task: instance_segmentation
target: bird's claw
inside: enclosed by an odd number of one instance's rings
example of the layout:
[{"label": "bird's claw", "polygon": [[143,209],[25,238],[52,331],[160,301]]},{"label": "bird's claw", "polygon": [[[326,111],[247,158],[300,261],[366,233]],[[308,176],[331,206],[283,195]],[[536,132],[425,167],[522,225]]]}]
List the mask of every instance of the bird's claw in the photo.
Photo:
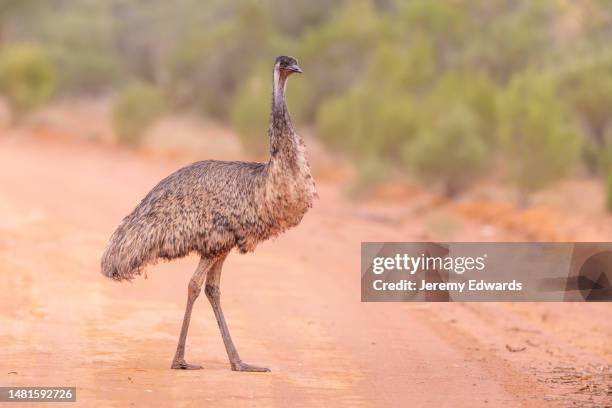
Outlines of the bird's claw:
[{"label": "bird's claw", "polygon": [[269,368],[256,366],[248,364],[243,362],[240,362],[232,365],[231,367],[232,371],[256,372],[268,372],[272,371]]},{"label": "bird's claw", "polygon": [[191,364],[188,363],[183,360],[178,360],[180,361],[174,361],[171,366],[172,369],[194,370],[198,370],[203,368],[201,365]]}]

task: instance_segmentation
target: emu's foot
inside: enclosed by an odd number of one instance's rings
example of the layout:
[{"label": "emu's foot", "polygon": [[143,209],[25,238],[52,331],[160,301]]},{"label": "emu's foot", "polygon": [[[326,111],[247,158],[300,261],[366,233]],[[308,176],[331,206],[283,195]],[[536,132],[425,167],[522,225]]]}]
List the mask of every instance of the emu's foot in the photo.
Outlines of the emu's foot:
[{"label": "emu's foot", "polygon": [[232,364],[231,367],[232,371],[257,372],[268,372],[272,371],[269,368],[250,365],[246,363],[242,362],[240,362],[236,364]]},{"label": "emu's foot", "polygon": [[185,360],[180,360],[178,361],[173,361],[171,368],[174,369],[194,370],[198,370],[204,368],[200,365],[190,364],[184,361]]}]

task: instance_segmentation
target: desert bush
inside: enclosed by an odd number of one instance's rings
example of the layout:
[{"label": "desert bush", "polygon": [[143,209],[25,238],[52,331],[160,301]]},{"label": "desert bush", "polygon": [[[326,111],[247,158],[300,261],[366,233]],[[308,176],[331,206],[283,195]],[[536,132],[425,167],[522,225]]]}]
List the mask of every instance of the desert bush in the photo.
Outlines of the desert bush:
[{"label": "desert bush", "polygon": [[314,0],[304,1],[284,0],[271,0],[269,3],[275,27],[284,35],[298,36],[310,27],[320,26],[332,16],[336,8],[342,5],[343,1],[331,0]]},{"label": "desert bush", "polygon": [[442,75],[431,86],[419,105],[419,114],[420,122],[418,135],[413,143],[405,145],[403,157],[405,167],[427,182],[436,184],[440,182],[447,196],[455,196],[475,181],[487,167],[496,147],[494,132],[497,120],[496,99],[496,88],[487,75],[477,72],[450,71]]},{"label": "desert bush", "polygon": [[[268,48],[273,41],[270,18],[267,11],[259,1],[242,1],[239,5],[235,18],[218,22],[205,31],[198,30],[182,39],[170,57],[170,90],[176,104],[180,106],[196,106],[204,113],[225,120],[229,119],[233,99],[243,86],[249,74],[256,66],[260,59],[264,59],[269,65],[273,58]],[[264,77],[271,78],[269,70]]]},{"label": "desert bush", "polygon": [[359,80],[365,71],[372,56],[385,37],[388,37],[390,27],[372,3],[367,1],[348,2],[342,7],[325,23],[315,29],[307,30],[297,48],[297,54],[305,71],[303,86],[296,90],[301,91],[299,97],[302,102],[298,108],[297,114],[306,121],[314,121],[318,108],[322,102],[329,98],[346,92]]},{"label": "desert bush", "polygon": [[500,129],[499,134],[501,146],[508,163],[511,177],[523,197],[532,192],[568,174],[574,166],[580,151],[580,137],[571,117],[558,97],[554,81],[550,78],[541,75],[523,74],[514,79],[502,96],[500,104]]},{"label": "desert bush", "polygon": [[586,69],[578,73],[568,81],[567,85],[568,89],[567,96],[573,109],[580,117],[594,142],[600,147],[604,145],[604,136],[608,127],[612,124],[612,117],[610,114],[610,108],[612,105],[612,62],[609,67],[597,67],[590,69]]},{"label": "desert bush", "polygon": [[90,2],[81,0],[72,2],[70,6],[54,8],[53,18],[49,18],[44,11],[40,13],[39,20],[32,24],[38,38],[44,43],[44,47],[57,68],[58,74],[58,89],[62,94],[102,92],[117,84],[116,80],[120,75],[120,65],[117,57],[114,53],[117,47],[113,33],[114,26],[111,16],[111,6],[106,2]]},{"label": "desert bush", "polygon": [[392,46],[381,48],[363,83],[353,88],[348,94],[331,99],[322,105],[317,116],[317,129],[322,141],[334,149],[347,152],[360,159],[376,160],[391,165],[403,164],[428,181],[442,181],[448,194],[455,195],[485,166],[494,144],[493,130],[497,119],[495,104],[497,89],[485,75],[474,73],[452,73],[445,75],[438,81],[434,80],[437,68],[428,47],[420,42],[405,51]]},{"label": "desert bush", "polygon": [[[483,68],[499,81],[505,84],[516,74],[538,61],[546,58],[546,53],[555,47],[549,47],[553,42],[551,25],[554,21],[554,4],[550,2],[517,1],[510,3],[498,3],[497,7],[483,7],[477,12],[492,16],[481,22],[481,26],[476,35],[471,37],[466,44],[463,57],[465,66]],[[488,3],[481,2],[481,6]]]},{"label": "desert bush", "polygon": [[120,142],[129,145],[135,146],[139,144],[144,133],[157,121],[164,111],[165,107],[165,101],[161,92],[156,88],[143,83],[132,83],[124,87],[118,94],[115,99],[113,107],[113,123],[116,134]]},{"label": "desert bush", "polygon": [[57,77],[55,68],[50,60],[40,47],[30,44],[22,44],[8,47],[0,53],[0,89],[7,99],[12,111],[14,119],[18,120],[24,115],[47,101],[52,95],[56,87]]},{"label": "desert bush", "polygon": [[111,55],[105,54],[90,48],[77,51],[68,47],[57,47],[53,53],[54,60],[57,61],[57,65],[60,70],[59,78],[62,94],[98,94],[102,93],[119,81],[121,74],[117,62],[113,59]]},{"label": "desert bush", "polygon": [[272,77],[269,73],[269,64],[263,64],[255,69],[234,100],[232,104],[230,117],[232,126],[236,132],[245,150],[257,156],[263,156],[268,152],[269,144],[267,133],[271,104],[270,100],[272,92]]},{"label": "desert bush", "polygon": [[439,41],[459,41],[464,34],[472,29],[471,25],[471,17],[461,5],[450,2],[443,2],[423,0],[414,0],[400,3],[402,7],[400,19],[404,29],[414,32],[418,32],[422,34],[428,34],[434,37]]},{"label": "desert bush", "polygon": [[[612,61],[603,59],[573,70],[561,80],[562,94],[572,111],[578,118],[587,137],[583,144],[583,150],[582,155],[584,163],[593,174],[599,172],[606,158],[602,157],[602,152],[607,152],[608,142],[606,135],[612,128],[612,117],[609,110],[612,105]],[[604,169],[604,176],[606,173],[607,169]]]},{"label": "desert bush", "polygon": [[608,212],[612,212],[612,172],[609,172],[606,178],[606,208]]},{"label": "desert bush", "polygon": [[411,43],[425,39],[431,43],[437,67],[448,68],[455,66],[461,55],[464,47],[471,39],[478,31],[474,17],[468,13],[466,5],[451,2],[420,0],[399,3],[399,14],[397,24],[402,43]]},{"label": "desert bush", "polygon": [[608,171],[607,175],[606,176],[606,201],[605,205],[608,212],[612,212],[612,171]]},{"label": "desert bush", "polygon": [[612,131],[606,135],[608,140],[607,148],[602,152],[598,155],[599,161],[600,166],[599,171],[603,180],[602,181],[605,191],[605,201],[604,206],[608,212],[612,212],[612,143],[612,139]]},{"label": "desert bush", "polygon": [[410,46],[395,42],[383,44],[379,47],[372,60],[361,83],[368,83],[375,91],[374,86],[381,89],[381,92],[407,93],[418,95],[428,92],[440,72],[435,56],[435,51],[432,42],[424,38],[412,41]]},{"label": "desert bush", "polygon": [[382,160],[398,163],[401,159],[401,147],[414,137],[418,129],[420,109],[417,100],[435,77],[436,68],[432,58],[430,44],[420,42],[408,48],[392,44],[381,46],[377,52],[372,63],[367,69],[361,82],[342,95],[327,99],[319,108],[316,118],[316,127],[323,142],[334,149],[347,152],[358,158],[369,156]]},{"label": "desert bush", "polygon": [[495,135],[497,128],[498,115],[497,108],[497,100],[500,90],[487,75],[477,70],[470,72],[456,70],[441,75],[427,96],[424,115],[427,123],[433,123],[441,113],[457,105],[466,106],[474,116],[477,122],[473,131],[484,140],[489,148],[495,147],[497,141]]},{"label": "desert bush", "polygon": [[368,86],[361,86],[354,89],[347,95],[331,99],[322,105],[317,116],[317,131],[322,141],[335,150],[347,152],[357,158],[371,157],[380,160],[393,161],[397,162],[400,156],[401,146],[413,137],[416,131],[418,124],[415,105],[409,94],[393,93],[381,93],[381,89],[373,89]]},{"label": "desert bush", "polygon": [[423,127],[413,142],[404,146],[404,161],[409,168],[426,181],[442,183],[445,195],[453,197],[466,187],[474,178],[482,173],[489,161],[489,151],[486,141],[482,138],[480,130],[480,122],[478,116],[466,106],[455,105],[439,115],[438,119],[429,126]]},{"label": "desert bush", "polygon": [[605,180],[606,184],[606,210],[608,210],[608,212],[612,212],[612,167],[607,169],[608,170],[605,177],[607,178]]}]

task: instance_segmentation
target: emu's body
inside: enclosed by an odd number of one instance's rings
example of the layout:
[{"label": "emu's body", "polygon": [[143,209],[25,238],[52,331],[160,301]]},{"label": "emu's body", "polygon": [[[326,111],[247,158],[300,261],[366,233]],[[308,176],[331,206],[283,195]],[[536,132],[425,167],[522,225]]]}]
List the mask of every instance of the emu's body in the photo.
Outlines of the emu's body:
[{"label": "emu's body", "polygon": [[254,250],[258,243],[297,225],[310,207],[316,194],[302,139],[294,132],[285,102],[284,92],[287,78],[293,72],[301,72],[293,57],[278,57],[274,69],[274,82],[270,126],[268,131],[271,145],[271,157],[267,163],[228,162],[211,160],[198,162],[181,169],[161,181],[124,220],[112,236],[102,260],[102,273],[115,280],[129,280],[142,273],[145,266],[161,259],[176,259],[195,252],[202,258],[189,284],[187,308],[172,368],[200,368],[184,362],[184,347],[192,306],[206,277],[206,292],[215,312],[233,370],[262,371],[268,370],[242,363],[231,340],[220,305],[219,279],[223,262],[230,251],[235,248],[244,253]]}]

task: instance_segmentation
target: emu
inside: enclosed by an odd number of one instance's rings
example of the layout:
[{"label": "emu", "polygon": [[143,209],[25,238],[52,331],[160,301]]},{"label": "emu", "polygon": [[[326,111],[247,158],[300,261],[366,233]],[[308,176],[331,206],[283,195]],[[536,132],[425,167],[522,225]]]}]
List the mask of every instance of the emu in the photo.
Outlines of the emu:
[{"label": "emu", "polygon": [[265,163],[207,160],[194,163],[175,172],[158,183],[122,222],[111,237],[101,261],[102,274],[117,281],[130,280],[142,273],[145,267],[160,259],[169,260],[183,257],[191,253],[199,254],[200,260],[196,270],[189,282],[186,308],[175,355],[171,365],[172,369],[202,369],[199,365],[190,364],[185,361],[185,344],[193,306],[204,284],[206,295],[212,306],[228,356],[232,371],[264,372],[270,369],[243,363],[230,335],[220,302],[220,280],[223,263],[231,250],[236,247],[241,254],[253,251],[259,243],[299,224],[317,195],[313,178],[306,158],[303,140],[294,130],[285,101],[285,90],[288,77],[292,74],[302,72],[295,58],[287,56],[278,56],[274,64],[272,103],[268,133],[270,141],[270,159]]}]

